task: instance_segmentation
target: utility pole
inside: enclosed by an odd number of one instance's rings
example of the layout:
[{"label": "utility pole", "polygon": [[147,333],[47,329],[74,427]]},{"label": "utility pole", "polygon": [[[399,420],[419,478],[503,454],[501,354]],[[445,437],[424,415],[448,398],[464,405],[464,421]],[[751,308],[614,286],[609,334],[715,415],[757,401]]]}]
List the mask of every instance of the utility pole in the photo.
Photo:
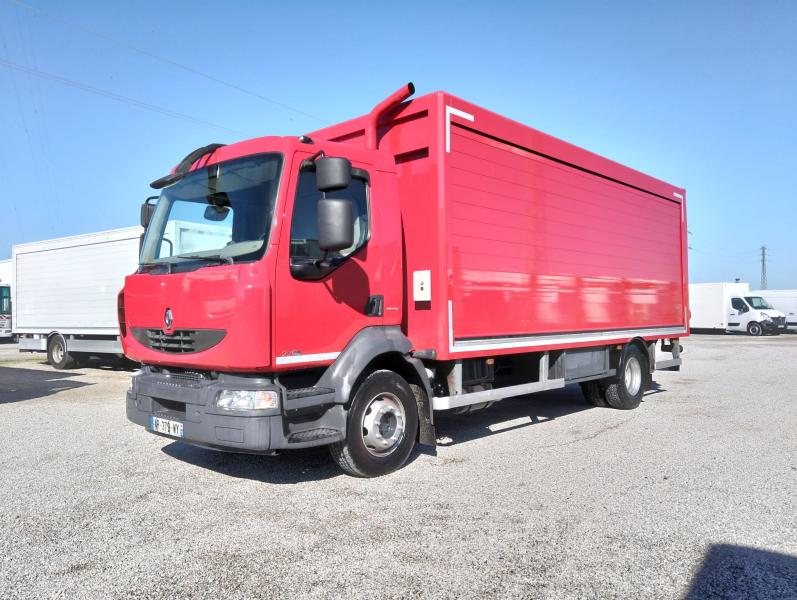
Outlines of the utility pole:
[{"label": "utility pole", "polygon": [[767,289],[767,277],[766,264],[767,250],[766,246],[761,246],[761,274],[760,289],[765,290]]}]

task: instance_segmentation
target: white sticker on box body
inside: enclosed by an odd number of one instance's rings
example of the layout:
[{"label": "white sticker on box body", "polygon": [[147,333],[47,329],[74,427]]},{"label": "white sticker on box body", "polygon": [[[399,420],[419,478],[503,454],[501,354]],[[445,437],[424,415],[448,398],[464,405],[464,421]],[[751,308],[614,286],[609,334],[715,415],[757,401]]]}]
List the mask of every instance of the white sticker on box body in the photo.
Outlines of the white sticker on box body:
[{"label": "white sticker on box body", "polygon": [[426,270],[422,271],[413,271],[413,301],[420,302],[431,301],[431,270]]}]

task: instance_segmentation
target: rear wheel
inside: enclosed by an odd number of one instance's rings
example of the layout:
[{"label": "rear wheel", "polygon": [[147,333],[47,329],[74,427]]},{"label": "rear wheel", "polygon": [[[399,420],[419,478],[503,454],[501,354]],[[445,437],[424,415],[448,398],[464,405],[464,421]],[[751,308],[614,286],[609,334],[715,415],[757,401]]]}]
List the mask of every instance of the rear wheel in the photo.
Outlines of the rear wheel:
[{"label": "rear wheel", "polygon": [[588,402],[598,407],[605,407],[607,406],[604,392],[597,380],[583,382],[580,384],[583,395]]},{"label": "rear wheel", "polygon": [[409,384],[401,377],[392,371],[380,370],[369,375],[356,392],[348,414],[346,440],[330,446],[331,455],[340,468],[350,475],[362,477],[374,477],[386,474],[400,468],[407,460],[415,444],[418,428],[417,404]]},{"label": "rear wheel", "polygon": [[748,334],[752,336],[761,336],[763,333],[763,329],[760,323],[756,322],[752,322],[748,324],[747,329]]},{"label": "rear wheel", "polygon": [[613,408],[627,410],[638,408],[645,390],[647,360],[639,348],[634,345],[627,345],[623,351],[617,380],[605,386],[605,395],[606,403]]},{"label": "rear wheel", "polygon": [[61,334],[56,334],[49,339],[47,349],[47,358],[50,365],[57,369],[64,369],[72,367],[75,363],[74,359],[68,352],[65,338]]}]

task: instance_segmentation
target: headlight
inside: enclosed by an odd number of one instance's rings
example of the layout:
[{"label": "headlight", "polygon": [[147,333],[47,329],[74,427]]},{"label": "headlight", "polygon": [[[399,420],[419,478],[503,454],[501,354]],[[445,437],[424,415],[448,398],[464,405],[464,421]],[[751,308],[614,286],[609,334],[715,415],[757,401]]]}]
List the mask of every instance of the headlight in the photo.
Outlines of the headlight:
[{"label": "headlight", "polygon": [[765,313],[761,313],[763,320],[767,321],[771,320],[770,316]]},{"label": "headlight", "polygon": [[279,407],[279,394],[275,391],[269,391],[223,390],[218,393],[215,403],[216,407],[220,409],[234,411],[273,409]]}]

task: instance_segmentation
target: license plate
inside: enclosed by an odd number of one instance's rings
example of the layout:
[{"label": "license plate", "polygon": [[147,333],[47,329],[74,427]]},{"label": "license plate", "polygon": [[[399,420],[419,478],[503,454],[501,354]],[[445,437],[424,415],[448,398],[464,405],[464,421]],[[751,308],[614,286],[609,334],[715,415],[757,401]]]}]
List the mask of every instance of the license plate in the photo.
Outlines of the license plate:
[{"label": "license plate", "polygon": [[153,416],[150,416],[150,427],[151,431],[173,437],[183,438],[183,423]]}]

